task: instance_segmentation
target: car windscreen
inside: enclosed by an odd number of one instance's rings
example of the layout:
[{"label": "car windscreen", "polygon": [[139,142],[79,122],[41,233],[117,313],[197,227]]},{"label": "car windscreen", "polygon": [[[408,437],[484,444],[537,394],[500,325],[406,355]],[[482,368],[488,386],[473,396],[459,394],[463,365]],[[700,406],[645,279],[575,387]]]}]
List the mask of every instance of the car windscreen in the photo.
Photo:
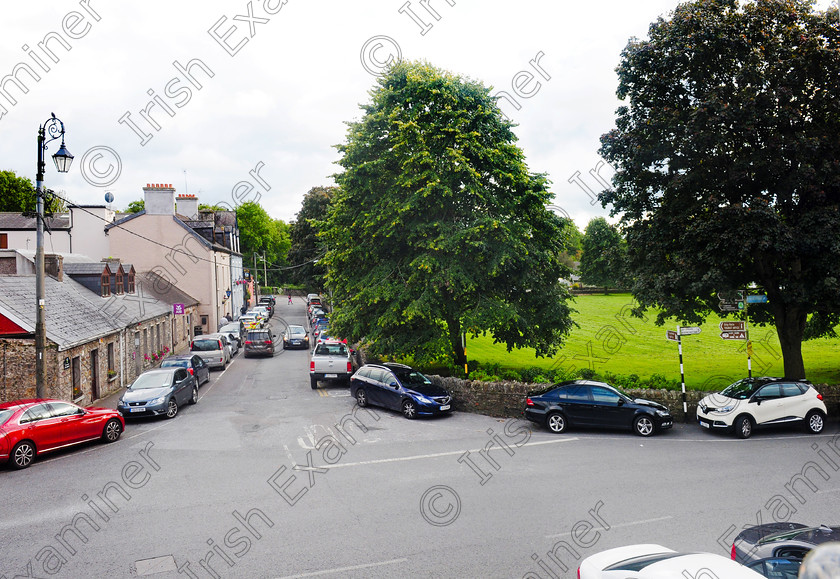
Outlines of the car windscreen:
[{"label": "car windscreen", "polygon": [[418,385],[431,384],[431,381],[426,377],[420,373],[415,371],[409,372],[395,372],[395,373],[400,381],[404,386]]},{"label": "car windscreen", "polygon": [[753,394],[757,387],[756,383],[747,379],[742,379],[732,384],[722,391],[721,394],[728,397],[741,400],[750,398],[749,397]]},{"label": "car windscreen", "polygon": [[303,327],[299,326],[291,326],[290,325],[289,330],[290,335],[305,335],[306,333],[305,329]]},{"label": "car windscreen", "polygon": [[220,350],[219,340],[197,340],[193,341],[191,351],[213,351]]},{"label": "car windscreen", "polygon": [[239,334],[240,328],[238,322],[233,324],[228,324],[220,328],[220,333],[230,333]]},{"label": "car windscreen", "polygon": [[334,355],[347,356],[347,352],[346,348],[344,344],[327,344],[321,343],[317,348],[315,354],[318,355]]},{"label": "car windscreen", "polygon": [[171,386],[171,381],[174,374],[167,372],[155,372],[153,373],[141,374],[132,385],[131,388],[136,390],[143,389],[149,389],[167,387]]},{"label": "car windscreen", "polygon": [[161,363],[161,367],[181,367],[188,368],[190,364],[189,360],[183,359],[173,359],[171,360],[165,360]]},{"label": "car windscreen", "polygon": [[257,341],[270,341],[269,333],[266,331],[262,331],[256,332],[252,331],[247,334],[247,340],[252,342]]},{"label": "car windscreen", "polygon": [[0,426],[1,426],[6,423],[13,414],[14,413],[12,410],[6,409],[2,409],[4,410],[0,410]]}]

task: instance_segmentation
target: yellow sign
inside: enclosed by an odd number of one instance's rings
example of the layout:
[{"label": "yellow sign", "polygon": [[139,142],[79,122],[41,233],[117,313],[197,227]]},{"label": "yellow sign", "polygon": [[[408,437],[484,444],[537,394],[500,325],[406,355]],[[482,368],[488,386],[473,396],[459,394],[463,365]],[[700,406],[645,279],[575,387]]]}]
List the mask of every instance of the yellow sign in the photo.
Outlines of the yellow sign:
[{"label": "yellow sign", "polygon": [[748,356],[752,357],[753,353],[753,350],[752,341],[748,341],[747,344],[747,350]]}]

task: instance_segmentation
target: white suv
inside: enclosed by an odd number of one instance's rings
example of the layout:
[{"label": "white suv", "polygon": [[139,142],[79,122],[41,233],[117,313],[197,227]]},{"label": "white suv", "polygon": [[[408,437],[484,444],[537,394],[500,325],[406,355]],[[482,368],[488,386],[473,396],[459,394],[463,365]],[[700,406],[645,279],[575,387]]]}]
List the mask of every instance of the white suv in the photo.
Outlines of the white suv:
[{"label": "white suv", "polygon": [[739,438],[749,438],[755,426],[789,423],[802,423],[808,432],[816,434],[822,432],[825,425],[827,410],[821,396],[810,383],[804,380],[791,380],[780,378],[761,377],[763,378],[746,378],[733,383],[721,392],[703,398],[698,404],[697,419],[703,428],[733,430]]}]

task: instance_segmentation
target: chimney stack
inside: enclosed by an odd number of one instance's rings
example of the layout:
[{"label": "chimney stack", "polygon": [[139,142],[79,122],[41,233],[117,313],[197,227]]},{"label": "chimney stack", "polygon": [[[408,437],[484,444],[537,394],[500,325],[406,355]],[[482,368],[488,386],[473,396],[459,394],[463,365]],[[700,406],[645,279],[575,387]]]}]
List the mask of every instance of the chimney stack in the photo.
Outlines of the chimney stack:
[{"label": "chimney stack", "polygon": [[181,194],[176,197],[177,207],[177,213],[191,220],[195,220],[199,219],[198,201],[197,197],[193,194]]},{"label": "chimney stack", "polygon": [[44,257],[44,269],[46,274],[54,278],[59,282],[63,281],[63,256],[56,254],[46,254]]},{"label": "chimney stack", "polygon": [[175,215],[175,190],[172,184],[148,184],[143,189],[144,193],[145,211],[147,215]]}]

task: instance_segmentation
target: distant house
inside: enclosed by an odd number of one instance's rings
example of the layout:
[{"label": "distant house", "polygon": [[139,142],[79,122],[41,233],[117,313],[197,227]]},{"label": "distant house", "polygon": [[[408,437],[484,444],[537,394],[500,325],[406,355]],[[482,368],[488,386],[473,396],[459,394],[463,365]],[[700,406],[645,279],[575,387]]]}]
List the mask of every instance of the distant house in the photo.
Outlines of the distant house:
[{"label": "distant house", "polygon": [[[109,255],[108,241],[104,232],[105,226],[114,221],[116,213],[105,205],[79,205],[70,203],[67,211],[50,216],[45,219],[45,250],[52,253],[72,253],[86,255],[96,260]],[[35,250],[36,242],[36,220],[34,216],[25,216],[19,213],[0,212],[0,249]]]}]

